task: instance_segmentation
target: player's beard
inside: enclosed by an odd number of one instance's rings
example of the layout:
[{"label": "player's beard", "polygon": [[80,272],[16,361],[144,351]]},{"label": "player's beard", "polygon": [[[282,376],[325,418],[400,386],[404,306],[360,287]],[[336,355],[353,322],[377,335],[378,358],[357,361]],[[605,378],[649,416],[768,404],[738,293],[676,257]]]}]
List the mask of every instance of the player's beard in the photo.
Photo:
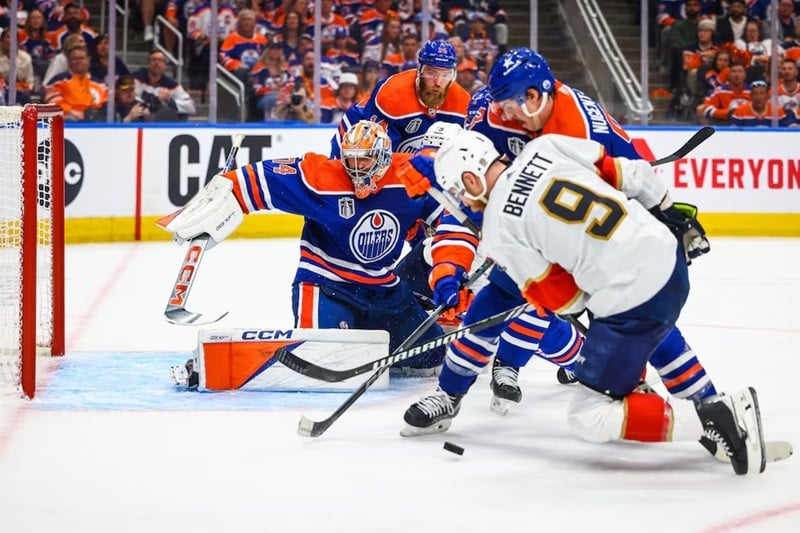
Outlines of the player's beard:
[{"label": "player's beard", "polygon": [[420,88],[420,93],[419,97],[422,103],[428,108],[435,109],[442,105],[446,97],[450,84],[442,88],[440,87],[427,87],[423,84]]}]

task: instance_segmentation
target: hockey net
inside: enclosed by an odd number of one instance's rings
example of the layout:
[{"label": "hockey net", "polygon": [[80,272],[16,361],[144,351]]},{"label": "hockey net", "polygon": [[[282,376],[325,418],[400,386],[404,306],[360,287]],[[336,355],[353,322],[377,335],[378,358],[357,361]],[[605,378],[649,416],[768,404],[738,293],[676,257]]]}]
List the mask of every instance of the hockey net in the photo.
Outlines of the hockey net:
[{"label": "hockey net", "polygon": [[64,159],[63,114],[58,106],[28,105],[24,107],[0,107],[0,395],[18,394],[33,398],[36,385],[36,355],[64,355],[64,221]]}]

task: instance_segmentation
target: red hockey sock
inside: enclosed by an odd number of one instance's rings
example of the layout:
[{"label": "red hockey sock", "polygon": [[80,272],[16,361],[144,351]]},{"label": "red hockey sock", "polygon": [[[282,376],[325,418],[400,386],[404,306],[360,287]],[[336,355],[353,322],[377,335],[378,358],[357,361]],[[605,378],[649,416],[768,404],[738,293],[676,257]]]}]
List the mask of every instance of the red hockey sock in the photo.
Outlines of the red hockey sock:
[{"label": "red hockey sock", "polygon": [[661,442],[671,440],[671,434],[673,422],[673,415],[671,406],[657,394],[647,393],[632,393],[623,400],[625,412],[622,431],[622,439],[646,442]]}]

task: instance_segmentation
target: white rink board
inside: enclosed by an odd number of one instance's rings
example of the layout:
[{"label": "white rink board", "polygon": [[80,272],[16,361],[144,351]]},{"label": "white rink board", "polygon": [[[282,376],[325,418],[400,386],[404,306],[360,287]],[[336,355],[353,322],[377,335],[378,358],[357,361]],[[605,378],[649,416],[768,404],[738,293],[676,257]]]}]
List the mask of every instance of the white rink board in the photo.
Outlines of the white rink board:
[{"label": "white rink board", "polygon": [[[705,212],[746,213],[795,213],[800,211],[800,141],[800,132],[793,130],[771,131],[756,131],[718,130],[715,134],[699,146],[685,159],[657,167],[657,173],[666,179],[676,200],[696,204]],[[630,133],[634,139],[642,138],[656,158],[668,155],[687,141],[687,131],[661,131],[641,130]]]},{"label": "white rink board", "polygon": [[[245,141],[237,159],[238,166],[263,159],[299,156],[309,151],[329,153],[334,127],[291,128],[243,127],[165,128],[66,128],[66,138],[79,152],[80,162],[70,161],[70,149],[67,150],[67,218],[126,217],[137,216],[160,216],[183,206],[191,197],[222,164],[233,135],[239,132],[246,133]],[[658,172],[667,179],[676,199],[699,205],[704,213],[800,213],[800,160],[797,149],[800,139],[796,130],[762,130],[742,131],[721,129],[683,160],[658,167]],[[631,135],[638,150],[654,158],[666,156],[685,143],[694,130],[631,129]],[[81,186],[75,195],[70,194],[78,182]],[[141,130],[141,157],[137,140]],[[141,173],[136,173],[140,157]],[[138,190],[137,179],[142,179]]]}]

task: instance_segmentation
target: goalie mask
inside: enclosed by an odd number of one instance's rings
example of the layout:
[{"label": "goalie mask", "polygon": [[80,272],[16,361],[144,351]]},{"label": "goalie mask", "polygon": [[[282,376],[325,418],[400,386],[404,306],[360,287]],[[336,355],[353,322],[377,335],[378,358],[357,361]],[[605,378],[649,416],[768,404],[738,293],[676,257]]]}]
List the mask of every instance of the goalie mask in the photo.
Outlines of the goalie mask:
[{"label": "goalie mask", "polygon": [[[434,163],[434,172],[438,183],[446,195],[456,203],[460,202],[462,197],[474,201],[488,202],[486,195],[488,191],[485,175],[491,165],[500,155],[489,138],[475,131],[469,130],[463,130],[443,144],[437,153]],[[475,175],[482,187],[481,194],[474,195],[467,192],[462,177],[465,172],[469,172]]]},{"label": "goalie mask", "polygon": [[371,121],[361,120],[349,128],[341,139],[341,156],[343,164],[354,185],[356,197],[360,199],[366,198],[377,189],[377,183],[391,164],[392,156],[390,139],[381,125]]}]

